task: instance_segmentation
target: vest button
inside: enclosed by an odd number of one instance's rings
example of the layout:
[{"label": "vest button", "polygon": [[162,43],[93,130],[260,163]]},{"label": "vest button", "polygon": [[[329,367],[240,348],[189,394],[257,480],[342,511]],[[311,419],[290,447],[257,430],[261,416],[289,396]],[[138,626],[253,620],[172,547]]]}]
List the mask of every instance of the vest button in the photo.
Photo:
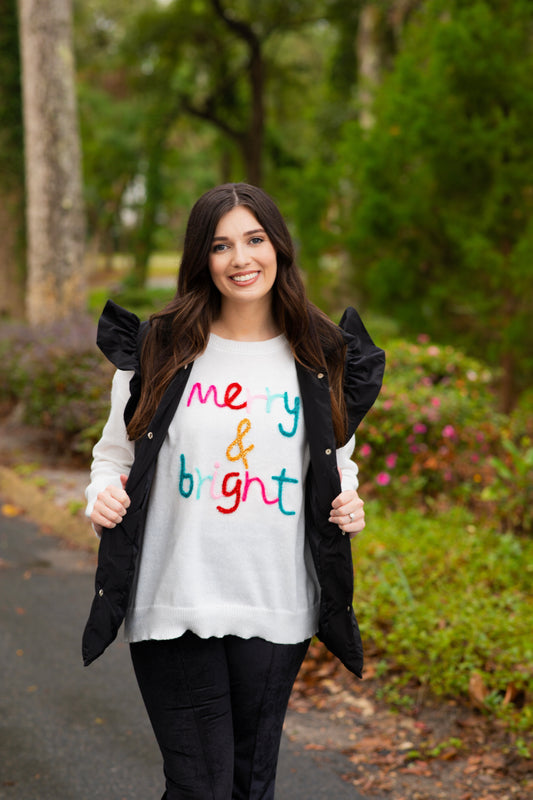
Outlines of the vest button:
[{"label": "vest button", "polygon": [[325,454],[327,455],[331,455],[332,451],[330,448],[328,448],[325,450]]},{"label": "vest button", "polygon": [[151,431],[147,433],[147,436],[149,440],[153,439],[153,432]]},{"label": "vest button", "polygon": [[98,592],[99,597],[103,597],[104,593],[104,591],[101,587]]},{"label": "vest button", "polygon": [[320,372],[320,373],[317,374],[317,378],[320,379],[324,378],[324,374]]}]

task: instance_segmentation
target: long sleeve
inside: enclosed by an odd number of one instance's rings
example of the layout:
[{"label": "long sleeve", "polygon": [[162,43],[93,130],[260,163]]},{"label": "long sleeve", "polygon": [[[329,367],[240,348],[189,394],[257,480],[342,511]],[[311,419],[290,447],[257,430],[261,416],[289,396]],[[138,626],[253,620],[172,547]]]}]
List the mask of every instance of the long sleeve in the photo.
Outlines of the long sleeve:
[{"label": "long sleeve", "polygon": [[358,468],[356,463],[351,459],[355,446],[355,435],[353,435],[345,445],[336,451],[337,464],[341,472],[341,485],[342,491],[351,490],[356,490],[359,484],[358,479]]},{"label": "long sleeve", "polygon": [[131,394],[129,384],[134,372],[129,370],[117,370],[113,379],[111,393],[111,407],[109,416],[103,431],[102,436],[93,449],[93,459],[91,470],[90,483],[85,492],[87,503],[85,514],[90,517],[98,493],[111,484],[121,488],[120,475],[124,474],[128,475],[134,459],[134,443],[128,439],[124,418],[124,410]]}]

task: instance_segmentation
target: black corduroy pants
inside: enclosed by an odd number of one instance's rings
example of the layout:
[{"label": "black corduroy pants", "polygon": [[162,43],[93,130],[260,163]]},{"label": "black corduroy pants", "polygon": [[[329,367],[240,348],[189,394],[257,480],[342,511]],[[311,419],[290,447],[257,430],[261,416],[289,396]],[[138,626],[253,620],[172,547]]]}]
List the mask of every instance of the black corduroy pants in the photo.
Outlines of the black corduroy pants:
[{"label": "black corduroy pants", "polygon": [[138,684],[163,757],[166,790],[162,800],[273,800],[277,763],[283,723],[291,690],[310,640],[296,644],[275,644],[259,638],[244,639],[234,636],[203,639],[187,631],[183,636],[172,640],[152,640],[131,644],[130,649]]}]

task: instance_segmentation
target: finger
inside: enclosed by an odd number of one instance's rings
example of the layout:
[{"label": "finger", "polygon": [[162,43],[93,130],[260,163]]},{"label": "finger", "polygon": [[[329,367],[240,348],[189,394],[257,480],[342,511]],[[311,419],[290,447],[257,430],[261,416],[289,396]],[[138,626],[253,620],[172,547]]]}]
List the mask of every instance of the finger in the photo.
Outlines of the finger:
[{"label": "finger", "polygon": [[127,509],[129,506],[131,501],[130,500],[129,495],[125,492],[127,482],[128,480],[128,476],[124,474],[122,474],[121,476],[120,474],[120,479],[125,496],[124,505]]},{"label": "finger", "polygon": [[112,521],[108,518],[99,512],[94,509],[90,516],[91,521],[96,527],[115,528],[117,523]]},{"label": "finger", "polygon": [[343,533],[347,533],[354,534],[364,529],[366,523],[363,509],[362,508],[354,512],[340,516],[330,516],[329,521],[335,524],[337,524]]},{"label": "finger", "polygon": [[130,503],[130,499],[126,492],[122,489],[118,487],[114,486],[109,486],[102,494],[108,493],[110,497],[117,501],[126,508]]},{"label": "finger", "polygon": [[336,509],[332,509],[330,513],[330,520],[334,521],[338,523],[345,518],[351,519],[352,521],[364,515],[364,502],[360,500],[356,502],[352,502],[348,505],[342,506]]},{"label": "finger", "polygon": [[112,514],[120,514],[122,517],[125,513],[125,508],[124,503],[106,490],[98,495],[95,504],[96,509],[104,514],[108,511]]},{"label": "finger", "polygon": [[104,499],[97,499],[94,506],[94,511],[100,514],[103,518],[115,523],[121,522],[126,512],[124,506],[111,498],[106,498]]}]

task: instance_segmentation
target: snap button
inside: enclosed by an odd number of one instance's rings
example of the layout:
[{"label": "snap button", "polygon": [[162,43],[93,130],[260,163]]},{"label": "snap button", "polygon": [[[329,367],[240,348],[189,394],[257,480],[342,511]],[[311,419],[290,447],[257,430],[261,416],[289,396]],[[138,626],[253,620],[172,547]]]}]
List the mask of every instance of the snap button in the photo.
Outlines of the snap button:
[{"label": "snap button", "polygon": [[148,439],[153,439],[153,433],[151,430],[147,435]]},{"label": "snap button", "polygon": [[317,378],[321,379],[324,378],[324,374],[321,372],[317,374]]},{"label": "snap button", "polygon": [[325,450],[325,454],[327,455],[331,455],[332,451],[330,448],[328,448]]},{"label": "snap button", "polygon": [[350,613],[351,611],[351,606],[348,606],[347,608],[347,612]]},{"label": "snap button", "polygon": [[101,587],[98,592],[98,594],[101,598],[104,594],[104,591]]}]

